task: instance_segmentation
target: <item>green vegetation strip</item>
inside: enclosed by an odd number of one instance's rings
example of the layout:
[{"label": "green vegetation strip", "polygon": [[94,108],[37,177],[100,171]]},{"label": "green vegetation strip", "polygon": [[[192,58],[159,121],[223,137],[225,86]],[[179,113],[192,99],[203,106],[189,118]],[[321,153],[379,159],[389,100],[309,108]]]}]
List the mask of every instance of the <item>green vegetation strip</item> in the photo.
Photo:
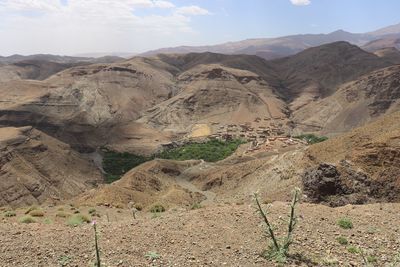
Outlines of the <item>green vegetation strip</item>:
[{"label": "green vegetation strip", "polygon": [[293,137],[299,139],[306,141],[309,144],[314,144],[322,142],[327,140],[329,138],[325,136],[317,136],[313,134],[303,134],[301,135]]},{"label": "green vegetation strip", "polygon": [[203,143],[192,143],[186,144],[181,147],[165,150],[158,154],[149,157],[126,153],[127,152],[121,153],[103,149],[104,154],[103,161],[103,168],[106,173],[106,182],[111,183],[121,178],[120,177],[133,168],[143,163],[151,160],[155,158],[168,159],[181,161],[195,159],[199,160],[202,159],[208,162],[214,162],[222,160],[233,154],[239,146],[239,145],[245,143],[241,140],[233,140],[227,141],[211,140]]}]

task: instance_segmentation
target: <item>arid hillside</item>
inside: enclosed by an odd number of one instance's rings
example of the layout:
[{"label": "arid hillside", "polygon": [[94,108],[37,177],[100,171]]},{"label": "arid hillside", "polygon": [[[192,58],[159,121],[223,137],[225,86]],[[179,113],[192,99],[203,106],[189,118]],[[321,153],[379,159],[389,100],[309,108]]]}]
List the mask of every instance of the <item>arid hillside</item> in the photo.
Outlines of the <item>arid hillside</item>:
[{"label": "arid hillside", "polygon": [[348,203],[359,204],[371,201],[388,202],[399,202],[400,196],[400,111],[383,117],[374,122],[324,142],[312,146],[306,151],[305,158],[313,168],[318,167],[305,174],[303,182],[306,190],[310,191],[310,199],[319,202],[327,202],[333,205],[343,205]]},{"label": "arid hillside", "polygon": [[[189,167],[191,175],[178,176],[195,184],[196,189],[192,192],[202,193],[211,189],[220,194],[215,199],[231,198],[232,191],[239,200],[256,190],[263,183],[269,179],[275,183],[274,187],[264,189],[278,199],[286,201],[289,191],[288,184],[299,185],[302,170],[302,146],[287,136],[311,132],[332,136],[343,133],[399,110],[399,66],[390,61],[345,42],[337,42],[317,47],[311,48],[291,57],[270,61],[251,55],[227,55],[211,53],[194,53],[183,55],[160,55],[152,57],[138,57],[114,63],[85,64],[61,70],[59,66],[66,63],[40,63],[43,68],[33,77],[14,70],[13,74],[2,72],[9,78],[0,84],[0,125],[4,127],[32,127],[70,146],[71,150],[83,153],[94,152],[103,147],[116,151],[148,155],[158,152],[165,148],[204,138],[231,139],[239,138],[249,142],[245,155],[236,154],[233,160],[222,163],[206,163],[207,169],[197,166]],[[148,194],[156,194],[155,200],[162,200],[172,189],[182,196],[170,202],[177,205],[198,201],[197,196],[175,182],[176,175],[159,177],[149,173],[149,179],[158,179],[157,188],[149,189]],[[127,185],[121,186],[122,181],[136,180],[136,174],[144,164],[114,186],[101,188],[104,192],[115,189],[115,195],[124,195],[124,201],[133,197],[138,190],[134,187],[126,191]],[[2,64],[1,69],[9,69],[24,63]],[[295,172],[292,167],[285,171],[285,160],[298,167]],[[281,183],[277,176],[298,178]],[[138,194],[140,202],[150,205],[151,199],[144,199]],[[117,201],[112,193],[105,193],[112,203]],[[39,81],[31,79],[42,79],[52,73],[50,77]],[[88,195],[87,200],[94,198]]]},{"label": "arid hillside", "polygon": [[310,103],[296,111],[292,115],[292,119],[300,132],[319,132],[329,135],[333,135],[351,130],[355,127],[362,126],[368,122],[378,118],[383,114],[391,113],[399,110],[400,84],[400,65],[395,65],[390,67],[377,70],[362,76],[355,80],[339,86],[336,92],[330,96]]},{"label": "arid hillside", "polygon": [[21,206],[40,204],[44,202],[53,203],[58,203],[77,195],[95,186],[102,181],[101,173],[89,159],[72,150],[70,146],[55,139],[31,127],[27,126],[22,128],[4,127],[0,128],[0,205]]}]

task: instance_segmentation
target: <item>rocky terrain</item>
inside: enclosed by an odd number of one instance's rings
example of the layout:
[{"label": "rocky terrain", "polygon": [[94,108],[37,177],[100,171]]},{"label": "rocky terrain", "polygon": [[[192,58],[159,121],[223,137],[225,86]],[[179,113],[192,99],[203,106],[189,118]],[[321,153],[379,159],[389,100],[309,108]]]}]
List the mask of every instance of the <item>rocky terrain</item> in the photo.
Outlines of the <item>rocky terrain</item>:
[{"label": "rocky terrain", "polygon": [[[193,210],[179,209],[169,211],[155,217],[146,212],[139,212],[135,220],[129,211],[113,208],[95,207],[101,217],[97,221],[102,262],[107,266],[241,266],[282,266],[262,258],[260,254],[268,244],[263,236],[264,230],[254,206],[230,203]],[[311,204],[301,204],[298,209],[300,216],[291,251],[297,258],[284,266],[364,266],[362,257],[357,253],[351,253],[347,248],[362,248],[369,257],[374,260],[375,266],[398,266],[389,264],[395,259],[399,245],[398,213],[400,208],[398,204],[379,204],[333,208]],[[0,224],[0,229],[4,234],[0,236],[0,260],[3,266],[92,266],[95,260],[93,228],[90,224],[74,227],[66,226],[64,218],[56,217],[57,209],[63,208],[69,212],[70,206],[47,208],[44,218],[37,218],[37,223],[21,224],[14,218],[6,218]],[[287,226],[278,218],[285,215],[289,207],[285,202],[274,202],[270,209],[270,217],[278,228],[281,236]],[[353,229],[341,229],[336,222],[345,217],[351,219],[354,225]],[[347,239],[350,245],[340,245],[337,240],[338,236]],[[89,209],[81,206],[80,211],[85,214]],[[49,224],[43,223],[46,219]],[[22,209],[18,214],[24,213]]]},{"label": "rocky terrain", "polygon": [[89,160],[71,149],[70,146],[55,139],[31,127],[28,126],[19,128],[7,127],[0,128],[0,173],[1,177],[0,190],[0,205],[9,205],[14,207],[31,205],[46,202],[57,202],[65,200],[77,195],[93,187],[102,180],[101,173]]},{"label": "rocky terrain", "polygon": [[[400,66],[396,60],[397,50],[391,46],[367,51],[347,42],[340,41],[306,49],[302,46],[297,54],[273,60],[266,60],[255,55],[260,52],[246,52],[243,56],[212,53],[165,54],[127,59],[109,58],[97,61],[88,59],[51,56],[1,58],[0,73],[0,203],[1,209],[0,266],[86,266],[93,263],[93,230],[86,223],[72,228],[70,221],[78,214],[85,215],[86,221],[97,219],[103,262],[109,266],[282,266],[260,256],[269,243],[263,236],[262,220],[255,211],[253,195],[257,193],[263,204],[272,203],[270,214],[281,236],[293,189],[299,187],[302,191],[302,200],[297,209],[299,222],[286,266],[362,266],[363,256],[374,266],[391,266],[399,252],[398,214],[400,197]],[[139,159],[140,165],[123,164],[119,174],[110,180],[103,160],[107,153],[113,153],[113,159],[123,161]],[[189,149],[186,145],[201,143],[207,147],[206,155],[220,153],[218,160],[207,160],[203,157],[178,160]],[[364,38],[383,38],[380,32],[360,35],[337,32],[320,38],[351,38],[353,43]],[[220,151],[207,141],[217,139],[227,146],[229,141],[240,139],[232,151]],[[350,229],[341,229],[337,222],[344,218],[350,219],[355,226]],[[175,157],[162,157],[163,153],[174,150]],[[26,224],[25,216],[33,216],[34,223]],[[337,241],[338,237],[346,238],[348,244],[341,244]],[[193,147],[190,155],[197,155],[199,148]],[[381,32],[393,34],[392,27]],[[292,40],[306,39],[310,36],[299,36]],[[317,40],[312,46],[326,42]]]}]

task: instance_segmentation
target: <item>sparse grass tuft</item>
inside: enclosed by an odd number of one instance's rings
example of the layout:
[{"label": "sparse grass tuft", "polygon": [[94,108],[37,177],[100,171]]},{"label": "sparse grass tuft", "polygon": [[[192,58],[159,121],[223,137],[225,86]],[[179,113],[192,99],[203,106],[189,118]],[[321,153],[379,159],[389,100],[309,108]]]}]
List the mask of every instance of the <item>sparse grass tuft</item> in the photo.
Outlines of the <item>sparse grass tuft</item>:
[{"label": "sparse grass tuft", "polygon": [[56,213],[56,217],[62,218],[66,218],[71,216],[72,215],[63,211],[60,211]]},{"label": "sparse grass tuft", "polygon": [[47,219],[44,219],[43,223],[46,224],[51,224],[54,222],[49,218],[45,218]]},{"label": "sparse grass tuft", "polygon": [[347,249],[349,253],[356,254],[360,253],[360,249],[354,246],[349,246]]},{"label": "sparse grass tuft", "polygon": [[160,258],[161,256],[156,252],[150,251],[152,252],[148,252],[145,256],[147,259],[151,260],[155,260]]},{"label": "sparse grass tuft", "polygon": [[4,213],[4,217],[15,217],[16,216],[16,212],[14,211],[7,211],[5,212]]},{"label": "sparse grass tuft", "polygon": [[339,262],[336,258],[326,257],[322,260],[323,266],[336,266],[340,263]]},{"label": "sparse grass tuft", "polygon": [[28,208],[25,212],[25,214],[29,214],[30,212],[34,210],[38,210],[40,208],[38,206],[34,205],[32,205],[32,206]]},{"label": "sparse grass tuft", "polygon": [[20,224],[21,223],[35,223],[36,221],[33,217],[29,215],[26,215],[22,217],[19,219]]},{"label": "sparse grass tuft", "polygon": [[166,210],[164,206],[160,204],[155,204],[150,208],[150,212],[153,213],[158,213],[165,212],[165,210]]},{"label": "sparse grass tuft", "polygon": [[341,236],[336,239],[339,244],[343,245],[347,245],[348,243],[348,241],[345,237]]},{"label": "sparse grass tuft", "polygon": [[353,224],[351,220],[352,219],[346,218],[342,218],[340,219],[339,219],[337,223],[341,228],[346,229],[351,229],[353,228]]},{"label": "sparse grass tuft", "polygon": [[67,225],[72,226],[78,226],[84,223],[90,223],[90,219],[86,216],[82,214],[75,214],[68,219],[67,224]]},{"label": "sparse grass tuft", "polygon": [[192,210],[199,209],[203,207],[200,203],[194,203],[191,207]]},{"label": "sparse grass tuft", "polygon": [[370,263],[377,263],[377,261],[378,261],[376,256],[372,255],[368,255],[366,258],[367,262]]},{"label": "sparse grass tuft", "polygon": [[62,267],[67,266],[71,259],[69,256],[63,255],[58,258],[58,262]]}]

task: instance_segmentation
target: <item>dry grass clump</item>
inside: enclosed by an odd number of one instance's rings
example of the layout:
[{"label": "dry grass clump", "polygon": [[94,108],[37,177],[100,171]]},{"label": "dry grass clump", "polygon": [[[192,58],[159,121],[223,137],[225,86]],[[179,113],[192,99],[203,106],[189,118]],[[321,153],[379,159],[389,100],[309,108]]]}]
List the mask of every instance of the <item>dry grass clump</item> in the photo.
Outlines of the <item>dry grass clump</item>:
[{"label": "dry grass clump", "polygon": [[59,211],[56,213],[56,217],[62,218],[66,218],[71,216],[72,215],[68,213],[63,211]]},{"label": "dry grass clump", "polygon": [[46,214],[45,213],[43,210],[39,209],[37,209],[30,211],[29,214],[30,215],[33,217],[42,217]]},{"label": "dry grass clump", "polygon": [[164,212],[166,211],[165,207],[161,204],[157,204],[159,203],[155,204],[150,208],[150,212],[153,213],[159,213]]},{"label": "dry grass clump", "polygon": [[38,206],[34,205],[32,205],[32,206],[28,208],[25,212],[25,214],[29,214],[30,212],[34,210],[38,210],[40,208]]},{"label": "dry grass clump", "polygon": [[20,223],[34,223],[37,221],[30,215],[26,215],[22,217],[19,220]]},{"label": "dry grass clump", "polygon": [[89,217],[85,215],[81,214],[75,214],[68,219],[67,224],[67,225],[72,226],[78,226],[84,223],[90,223],[91,221]]},{"label": "dry grass clump", "polygon": [[5,212],[4,213],[4,217],[15,217],[16,216],[16,212],[14,211],[7,211]]}]

